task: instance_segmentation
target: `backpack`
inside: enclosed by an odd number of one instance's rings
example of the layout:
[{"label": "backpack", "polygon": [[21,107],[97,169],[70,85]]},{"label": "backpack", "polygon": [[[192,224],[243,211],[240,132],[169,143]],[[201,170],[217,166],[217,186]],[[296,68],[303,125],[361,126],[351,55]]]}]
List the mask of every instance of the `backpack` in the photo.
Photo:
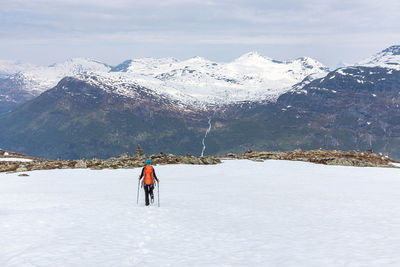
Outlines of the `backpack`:
[{"label": "backpack", "polygon": [[144,168],[144,181],[143,179],[144,184],[149,185],[153,184],[155,183],[155,179],[153,173],[153,167],[150,165],[146,165]]}]

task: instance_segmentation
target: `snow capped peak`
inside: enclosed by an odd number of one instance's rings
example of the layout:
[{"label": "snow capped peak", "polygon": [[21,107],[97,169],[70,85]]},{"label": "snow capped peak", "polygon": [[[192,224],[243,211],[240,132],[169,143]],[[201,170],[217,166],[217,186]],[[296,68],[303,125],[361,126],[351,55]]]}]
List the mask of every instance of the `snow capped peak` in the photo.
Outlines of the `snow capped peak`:
[{"label": "snow capped peak", "polygon": [[198,56],[195,57],[191,58],[187,60],[181,61],[182,64],[185,64],[189,66],[193,66],[196,65],[200,66],[215,63],[205,58]]},{"label": "snow capped peak", "polygon": [[319,62],[309,57],[300,57],[296,59],[293,61],[298,61],[310,64],[320,64]]},{"label": "snow capped peak", "polygon": [[240,58],[252,58],[265,57],[263,56],[259,53],[260,52],[255,51],[251,51],[251,52],[246,53],[239,57]]},{"label": "snow capped peak", "polygon": [[376,66],[393,69],[400,70],[400,45],[393,45],[370,57],[361,61],[355,65],[361,66],[365,66],[372,67]]},{"label": "snow capped peak", "polygon": [[400,55],[400,45],[395,45],[391,46],[382,51],[381,53],[384,53],[389,54],[389,53],[393,55]]},{"label": "snow capped peak", "polygon": [[133,59],[127,60],[116,66],[115,67],[111,67],[110,72],[134,72],[138,73],[138,72],[142,73],[148,71],[152,72],[151,71],[155,69],[159,68],[159,66],[171,64],[177,62],[178,60],[174,58],[170,57],[157,59],[157,58],[146,57],[146,58]]},{"label": "snow capped peak", "polygon": [[55,63],[47,67],[56,70],[56,72],[61,72],[74,74],[86,72],[100,72],[109,71],[111,67],[108,65],[99,61],[89,58],[73,58],[61,63]]},{"label": "snow capped peak", "polygon": [[18,77],[22,80],[26,91],[33,91],[42,92],[53,87],[63,78],[67,76],[77,76],[86,73],[102,73],[107,72],[111,69],[107,64],[88,58],[73,58],[61,63],[57,63],[47,66],[38,66],[30,64],[17,63],[13,64],[9,61],[4,64],[9,67],[4,69],[0,61],[0,74],[5,69],[9,77],[18,73]]},{"label": "snow capped peak", "polygon": [[66,64],[71,64],[75,65],[79,64],[83,65],[90,64],[98,64],[108,66],[108,65],[104,63],[94,59],[90,58],[80,57],[76,57],[78,58],[71,58],[61,63],[55,63],[51,65],[50,66]]},{"label": "snow capped peak", "polygon": [[272,59],[267,57],[263,56],[257,52],[250,52],[245,54],[244,54],[238,58],[233,61],[234,62],[239,62],[253,64],[251,63],[262,62],[268,62],[273,61]]},{"label": "snow capped peak", "polygon": [[308,57],[301,57],[292,61],[286,62],[288,63],[295,64],[299,64],[303,67],[307,69],[319,69],[323,71],[329,72],[329,68],[324,65],[316,60],[312,58]]},{"label": "snow capped peak", "polygon": [[203,61],[210,61],[204,58],[199,56],[196,56],[188,60],[192,61],[196,61],[194,62],[198,61],[202,62]]}]

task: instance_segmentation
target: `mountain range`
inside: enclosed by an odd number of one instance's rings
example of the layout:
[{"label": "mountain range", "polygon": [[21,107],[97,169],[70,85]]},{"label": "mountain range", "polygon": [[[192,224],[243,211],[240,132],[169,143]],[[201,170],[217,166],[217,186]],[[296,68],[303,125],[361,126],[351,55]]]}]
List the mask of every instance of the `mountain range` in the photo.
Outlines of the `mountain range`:
[{"label": "mountain range", "polygon": [[[264,57],[257,53],[253,52],[244,55],[229,63],[216,63],[200,57],[182,61],[171,58],[158,59],[146,58],[126,61],[114,67],[91,59],[79,58],[73,59],[60,64],[55,64],[45,67],[6,61],[0,62],[0,71],[3,75],[0,87],[2,99],[0,105],[13,102],[17,105],[21,102],[20,94],[29,95],[33,98],[56,85],[63,77],[73,77],[87,81],[98,86],[104,85],[115,88],[114,92],[121,95],[130,96],[132,92],[125,88],[134,85],[139,85],[151,89],[156,93],[180,102],[184,105],[199,106],[217,105],[242,101],[256,101],[260,99],[275,99],[294,85],[310,75],[315,77],[324,76],[329,69],[311,58],[299,58],[295,60],[283,62]],[[5,112],[9,111],[4,107],[0,107]]]},{"label": "mountain range", "polygon": [[59,64],[43,67],[0,60],[0,143],[0,147],[37,156],[54,158],[105,157],[113,156],[128,151],[132,153],[139,142],[148,153],[163,151],[180,154],[220,154],[228,152],[242,152],[248,149],[276,150],[325,148],[330,149],[371,149],[400,159],[400,46],[392,46],[356,64],[331,71],[318,61],[305,57],[289,61],[276,61],[254,52],[246,54],[228,63],[220,63],[197,57],[182,61],[173,58],[155,59],[151,58],[128,60],[116,66],[112,66],[90,59],[75,59]]}]

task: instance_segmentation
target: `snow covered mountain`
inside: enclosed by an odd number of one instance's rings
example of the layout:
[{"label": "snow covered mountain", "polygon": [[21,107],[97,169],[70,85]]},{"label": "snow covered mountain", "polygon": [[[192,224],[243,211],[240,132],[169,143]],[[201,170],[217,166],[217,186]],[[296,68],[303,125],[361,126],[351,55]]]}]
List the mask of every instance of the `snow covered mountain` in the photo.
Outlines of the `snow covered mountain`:
[{"label": "snow covered mountain", "polygon": [[32,91],[43,92],[53,87],[63,78],[67,76],[78,76],[84,73],[100,73],[107,72],[112,68],[106,64],[91,59],[81,58],[75,58],[62,63],[53,64],[49,66],[38,66],[30,64],[17,64],[13,65],[3,62],[0,66],[0,68],[4,67],[0,72],[8,73],[8,77],[20,80],[24,85],[24,89],[27,91]]},{"label": "snow covered mountain", "polygon": [[229,63],[216,63],[200,57],[192,58],[184,61],[168,58],[156,60],[151,58],[127,61],[102,77],[118,83],[135,83],[187,104],[224,104],[245,101],[275,100],[278,96],[287,91],[294,85],[311,75],[317,77],[326,75],[328,69],[320,63],[310,58],[299,58],[295,60],[284,62],[274,60],[253,52],[248,53]]},{"label": "snow covered mountain", "polygon": [[[42,67],[15,62],[5,61],[0,62],[0,72],[5,79],[19,85],[18,91],[24,91],[33,97],[55,86],[63,77],[70,76],[86,80],[101,87],[113,87],[115,92],[127,96],[131,96],[130,87],[138,85],[153,90],[155,94],[159,94],[169,98],[173,101],[178,101],[186,105],[202,106],[224,104],[245,101],[275,100],[281,94],[289,90],[293,85],[298,83],[307,77],[318,77],[323,76],[327,73],[328,69],[320,63],[310,58],[299,58],[295,60],[283,62],[264,57],[257,53],[252,52],[244,55],[229,63],[219,63],[210,61],[201,57],[197,57],[182,61],[171,58],[156,59],[152,58],[135,59],[126,61],[115,67],[90,59],[81,58],[73,59],[63,63]],[[10,99],[15,101],[19,99]]]},{"label": "snow covered mountain", "polygon": [[[318,78],[328,75],[329,69],[317,61],[310,58],[304,57],[289,61],[278,61],[263,56],[255,52],[250,52],[230,62],[224,63],[215,62],[199,57],[181,61],[173,58],[165,58],[159,59],[147,58],[128,60],[114,67],[92,59],[78,58],[45,67],[10,61],[0,61],[0,102],[15,103],[14,106],[32,98],[53,87],[64,77],[70,76],[87,81],[94,85],[110,89],[114,92],[124,96],[133,97],[134,93],[130,88],[138,86],[148,88],[155,94],[164,96],[174,102],[197,107],[245,102],[275,101],[279,96],[291,90],[295,84],[298,89]],[[388,69],[388,74],[392,70],[400,70],[400,46],[392,46],[352,66],[346,66],[338,70],[338,75],[344,75],[348,69],[360,67],[379,67]]]},{"label": "snow covered mountain", "polygon": [[75,58],[67,61],[63,63],[50,65],[51,66],[38,66],[31,64],[26,64],[15,61],[0,61],[0,114],[5,113],[13,109],[17,106],[36,97],[45,91],[53,87],[63,78],[67,76],[72,76],[76,77],[86,73],[101,73],[108,72],[111,68],[111,67],[103,63],[91,59],[79,58]]},{"label": "snow covered mountain", "polygon": [[363,60],[356,64],[355,63],[356,66],[375,67],[379,67],[393,69],[400,70],[400,45],[394,45],[370,57]]}]

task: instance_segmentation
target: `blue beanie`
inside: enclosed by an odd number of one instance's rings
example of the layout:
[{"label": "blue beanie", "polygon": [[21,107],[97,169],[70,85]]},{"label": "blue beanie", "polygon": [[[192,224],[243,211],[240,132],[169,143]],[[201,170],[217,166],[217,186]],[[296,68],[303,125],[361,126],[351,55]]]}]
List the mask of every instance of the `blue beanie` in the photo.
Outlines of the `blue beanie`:
[{"label": "blue beanie", "polygon": [[147,159],[146,161],[146,165],[151,165],[151,159]]}]

